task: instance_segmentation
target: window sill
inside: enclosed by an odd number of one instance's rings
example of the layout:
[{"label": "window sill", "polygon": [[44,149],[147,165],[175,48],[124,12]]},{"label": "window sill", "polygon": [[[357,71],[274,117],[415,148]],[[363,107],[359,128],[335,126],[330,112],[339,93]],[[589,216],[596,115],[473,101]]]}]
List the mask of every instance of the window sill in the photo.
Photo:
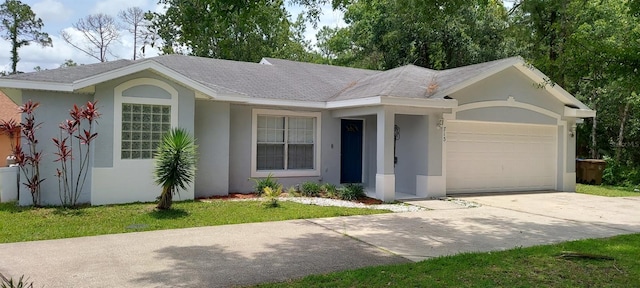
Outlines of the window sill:
[{"label": "window sill", "polygon": [[273,177],[317,177],[321,176],[320,170],[289,170],[285,171],[281,170],[260,170],[258,171],[254,170],[250,173],[252,178],[262,178],[267,177],[270,175]]}]

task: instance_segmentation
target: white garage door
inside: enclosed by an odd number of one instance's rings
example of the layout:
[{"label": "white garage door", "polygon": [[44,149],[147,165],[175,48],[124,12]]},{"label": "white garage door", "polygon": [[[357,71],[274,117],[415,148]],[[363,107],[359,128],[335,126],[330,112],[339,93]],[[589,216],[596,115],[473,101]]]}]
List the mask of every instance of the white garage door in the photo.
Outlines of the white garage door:
[{"label": "white garage door", "polygon": [[448,121],[446,128],[446,147],[447,151],[446,168],[447,193],[458,193],[512,191],[555,190],[557,159],[557,126],[513,124],[482,122]]}]

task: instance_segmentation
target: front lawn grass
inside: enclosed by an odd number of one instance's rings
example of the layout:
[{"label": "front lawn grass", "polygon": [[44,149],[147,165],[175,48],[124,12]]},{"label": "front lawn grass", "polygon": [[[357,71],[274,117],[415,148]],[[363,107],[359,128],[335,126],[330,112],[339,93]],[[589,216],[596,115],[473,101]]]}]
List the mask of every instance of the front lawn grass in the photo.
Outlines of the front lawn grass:
[{"label": "front lawn grass", "polygon": [[[640,287],[640,234],[632,234],[603,239],[582,240],[558,244],[516,249],[499,252],[464,254],[427,260],[417,263],[373,267],[321,275],[315,275],[284,283],[258,285],[258,287]],[[569,251],[609,256],[615,260],[574,259],[564,258],[559,256],[564,251]]]},{"label": "front lawn grass", "polygon": [[634,192],[634,190],[639,188],[622,187],[610,186],[598,186],[594,185],[576,184],[576,192],[586,194],[602,196],[611,197],[619,197],[640,196],[640,192]]},{"label": "front lawn grass", "polygon": [[53,239],[143,231],[245,223],[342,216],[387,213],[388,211],[371,209],[315,206],[285,201],[281,201],[281,206],[276,208],[265,208],[261,201],[232,201],[214,200],[210,202],[191,201],[179,202],[174,202],[172,209],[167,211],[157,211],[154,203],[143,203],[88,207],[75,209],[18,207],[13,203],[6,203],[0,204],[0,243]]}]

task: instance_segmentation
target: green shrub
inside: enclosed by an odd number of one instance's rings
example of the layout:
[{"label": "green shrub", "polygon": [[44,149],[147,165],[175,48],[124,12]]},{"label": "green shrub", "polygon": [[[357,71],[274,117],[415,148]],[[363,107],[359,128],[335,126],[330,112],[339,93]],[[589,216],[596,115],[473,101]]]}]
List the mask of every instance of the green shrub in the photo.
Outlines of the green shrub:
[{"label": "green shrub", "polygon": [[615,186],[632,187],[640,184],[640,167],[636,167],[632,165],[628,165],[627,163],[622,163],[616,162],[614,158],[604,156],[604,160],[606,161],[606,166],[603,172],[603,184]]},{"label": "green shrub", "polygon": [[280,205],[278,201],[278,197],[282,194],[282,189],[283,191],[282,185],[279,185],[275,190],[271,187],[265,187],[263,191],[263,195],[266,199],[267,201],[263,204],[268,208],[272,208],[279,207]]},{"label": "green shrub", "polygon": [[300,194],[296,187],[292,186],[287,189],[287,193],[289,197],[295,197],[300,196]]},{"label": "green shrub", "polygon": [[314,197],[319,196],[321,188],[319,184],[315,182],[308,181],[308,182],[303,183],[301,187],[301,193],[303,196],[310,197]]},{"label": "green shrub", "polygon": [[336,198],[337,196],[337,189],[336,185],[330,183],[326,183],[321,186],[321,191],[324,193],[326,197],[332,198]]},{"label": "green shrub", "polygon": [[6,278],[1,272],[0,275],[0,288],[32,288],[34,283],[28,282],[28,279],[25,279],[23,274],[18,280],[15,280],[14,282],[13,278]]},{"label": "green shrub", "polygon": [[337,195],[340,199],[347,200],[355,200],[359,198],[365,197],[364,188],[361,184],[351,183],[349,183],[337,190]]},{"label": "green shrub", "polygon": [[259,179],[251,179],[255,182],[254,189],[255,193],[260,197],[263,193],[265,188],[268,187],[275,190],[276,189],[280,186],[276,178],[275,179],[271,173],[265,178]]}]

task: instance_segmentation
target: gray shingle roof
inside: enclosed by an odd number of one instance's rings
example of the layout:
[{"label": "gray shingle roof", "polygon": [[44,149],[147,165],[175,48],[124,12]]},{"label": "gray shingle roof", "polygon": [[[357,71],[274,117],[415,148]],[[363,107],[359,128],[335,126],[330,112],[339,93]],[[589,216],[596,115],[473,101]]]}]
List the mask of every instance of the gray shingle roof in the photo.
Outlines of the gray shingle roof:
[{"label": "gray shingle roof", "polygon": [[89,77],[101,74],[109,71],[127,66],[136,62],[129,60],[117,60],[115,61],[83,65],[56,69],[10,75],[8,76],[2,77],[2,79],[9,79],[46,82],[63,83],[69,83]]},{"label": "gray shingle roof", "polygon": [[[455,86],[473,78],[482,75],[486,72],[502,66],[508,63],[512,63],[516,60],[522,60],[519,56],[507,58],[466,66],[446,70],[438,71],[434,84],[437,86],[433,92],[434,95],[442,91],[445,91]],[[445,94],[440,96],[446,96]]]},{"label": "gray shingle roof", "polygon": [[428,88],[437,73],[437,71],[412,65],[407,65],[372,75],[352,83],[340,93],[331,98],[331,100],[347,100],[378,96],[390,96],[414,98],[429,98]]},{"label": "gray shingle roof", "polygon": [[187,77],[215,90],[221,87],[252,97],[274,99],[312,101],[326,101],[341,90],[349,83],[356,80],[380,72],[371,70],[358,69],[308,63],[304,63],[278,59],[266,58],[271,65],[178,55],[166,55],[157,57],[151,59]]},{"label": "gray shingle roof", "polygon": [[408,65],[382,72],[378,71],[299,62],[270,58],[263,59],[262,64],[179,55],[165,55],[136,61],[123,60],[13,75],[1,78],[20,80],[60,83],[71,83],[133,64],[145,61],[153,61],[171,70],[212,89],[219,93],[241,94],[250,97],[271,99],[326,102],[324,101],[347,100],[378,96],[386,96],[416,98],[443,98],[442,92],[494,68],[514,60],[510,58],[447,70],[437,71],[412,65]]},{"label": "gray shingle roof", "polygon": [[437,71],[413,65],[408,65],[396,68],[369,76],[352,83],[340,93],[331,98],[331,100],[345,100],[379,96],[386,96],[412,98],[435,98],[442,99],[446,96],[438,93],[447,90],[459,84],[494,68],[513,61],[515,57],[445,70]]}]

